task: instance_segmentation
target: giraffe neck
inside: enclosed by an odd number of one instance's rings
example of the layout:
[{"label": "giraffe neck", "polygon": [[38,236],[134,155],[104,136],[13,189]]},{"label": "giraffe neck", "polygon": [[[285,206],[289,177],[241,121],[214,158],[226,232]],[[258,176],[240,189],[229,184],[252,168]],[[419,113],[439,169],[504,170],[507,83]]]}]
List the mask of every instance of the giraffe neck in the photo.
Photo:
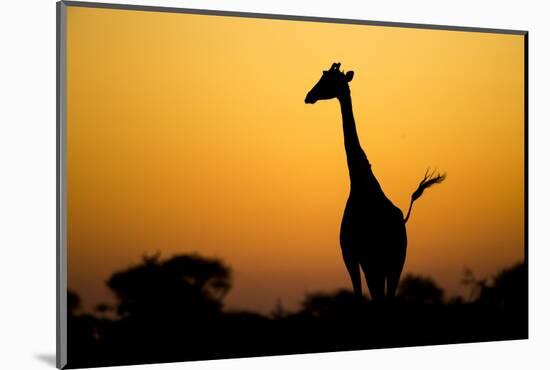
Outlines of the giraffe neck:
[{"label": "giraffe neck", "polygon": [[372,172],[370,164],[367,157],[360,144],[353,114],[352,104],[350,94],[348,93],[338,99],[340,103],[343,123],[344,141],[350,180],[350,200],[352,193],[357,194],[370,194],[385,197],[380,185]]},{"label": "giraffe neck", "polygon": [[351,97],[352,96],[348,93],[338,98],[340,104],[342,117],[345,149],[348,161],[348,165],[350,165],[350,160],[362,157],[366,158],[358,137],[353,112]]}]

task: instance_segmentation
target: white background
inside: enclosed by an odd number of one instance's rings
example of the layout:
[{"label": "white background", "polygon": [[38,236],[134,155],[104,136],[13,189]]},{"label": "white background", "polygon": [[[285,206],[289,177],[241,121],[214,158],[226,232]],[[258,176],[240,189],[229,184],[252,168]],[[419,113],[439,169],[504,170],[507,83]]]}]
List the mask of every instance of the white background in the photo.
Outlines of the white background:
[{"label": "white background", "polygon": [[[30,369],[53,368],[55,349],[55,6],[54,0],[13,0],[2,3],[0,80],[0,243],[0,369]],[[543,1],[443,1],[439,0],[367,1],[352,1],[342,0],[325,2],[300,0],[152,1],[127,1],[127,3],[181,7],[420,23],[529,30],[529,36],[529,131],[530,148],[529,205],[530,339],[526,341],[458,345],[262,358],[140,366],[131,369],[226,369],[335,368],[358,369],[373,368],[442,369],[549,368],[550,333],[549,328],[549,294],[550,246],[546,223],[550,210],[549,198],[550,186],[547,171],[550,92],[550,53],[550,14]]]}]

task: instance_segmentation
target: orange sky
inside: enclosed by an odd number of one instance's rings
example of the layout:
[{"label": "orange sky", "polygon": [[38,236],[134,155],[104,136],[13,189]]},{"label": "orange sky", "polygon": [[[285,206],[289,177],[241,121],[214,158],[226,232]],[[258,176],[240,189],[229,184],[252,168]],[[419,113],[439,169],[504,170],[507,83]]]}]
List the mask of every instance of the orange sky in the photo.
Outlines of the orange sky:
[{"label": "orange sky", "polygon": [[349,189],[339,110],[336,100],[305,106],[305,94],[334,60],[356,73],[351,88],[360,141],[387,196],[406,213],[410,196],[429,165],[448,172],[446,183],[429,190],[416,204],[407,226],[409,243],[405,271],[431,276],[450,294],[464,292],[459,283],[466,265],[482,278],[523,259],[524,243],[524,127],[524,36],[432,30],[68,7],[67,39],[68,285],[79,293],[88,306],[110,298],[104,283],[111,273],[139,262],[142,255],[161,251],[163,257],[190,252],[221,258],[234,269],[234,286],[227,299],[228,306],[269,311],[279,298],[286,308],[294,308],[306,292],[351,286],[340,255],[338,236],[341,217]]}]

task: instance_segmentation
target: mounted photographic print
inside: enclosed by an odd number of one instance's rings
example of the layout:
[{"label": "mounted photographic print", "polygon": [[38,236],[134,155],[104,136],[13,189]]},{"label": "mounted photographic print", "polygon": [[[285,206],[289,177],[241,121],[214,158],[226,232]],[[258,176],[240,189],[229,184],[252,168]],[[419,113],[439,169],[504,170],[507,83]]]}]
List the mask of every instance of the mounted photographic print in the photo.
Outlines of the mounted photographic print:
[{"label": "mounted photographic print", "polygon": [[74,368],[371,349],[519,339],[527,339],[527,32],[489,29],[91,3],[63,2],[58,3],[58,367]]}]

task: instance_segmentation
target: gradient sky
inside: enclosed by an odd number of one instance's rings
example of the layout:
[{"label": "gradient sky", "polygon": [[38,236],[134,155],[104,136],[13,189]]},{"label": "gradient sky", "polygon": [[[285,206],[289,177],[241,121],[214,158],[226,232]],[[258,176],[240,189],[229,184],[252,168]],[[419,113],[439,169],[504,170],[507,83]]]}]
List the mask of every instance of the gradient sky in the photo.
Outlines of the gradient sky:
[{"label": "gradient sky", "polygon": [[163,258],[191,252],[222,259],[234,269],[234,285],[226,301],[229,307],[269,311],[279,299],[286,308],[295,308],[306,292],[351,287],[339,250],[339,227],[349,188],[339,108],[335,100],[305,106],[303,97],[333,61],[341,62],[343,70],[355,70],[351,88],[360,141],[387,196],[406,213],[410,197],[428,166],[448,172],[447,182],[426,192],[416,204],[407,226],[409,243],[405,271],[433,277],[449,294],[466,293],[460,283],[464,267],[470,267],[478,277],[490,276],[502,268],[523,260],[524,250],[524,47],[523,36],[274,20],[68,7],[67,39],[68,263],[68,286],[81,295],[87,307],[112,299],[104,283],[111,273],[140,262],[142,256],[160,251]]}]

